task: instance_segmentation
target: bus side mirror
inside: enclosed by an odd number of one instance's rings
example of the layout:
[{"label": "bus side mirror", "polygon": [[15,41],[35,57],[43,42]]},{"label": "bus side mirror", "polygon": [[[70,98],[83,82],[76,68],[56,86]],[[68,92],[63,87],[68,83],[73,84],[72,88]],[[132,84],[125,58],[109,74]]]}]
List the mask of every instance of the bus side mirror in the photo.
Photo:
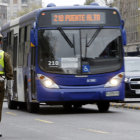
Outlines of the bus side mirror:
[{"label": "bus side mirror", "polygon": [[125,25],[124,20],[121,20],[122,31],[122,35],[123,45],[126,45],[127,44],[127,40],[126,31],[124,28],[124,23]]},{"label": "bus side mirror", "polygon": [[124,30],[123,28],[122,33],[123,45],[126,45],[127,43],[127,38],[125,28]]},{"label": "bus side mirror", "polygon": [[123,21],[125,20],[121,20],[121,25],[123,30],[124,28],[125,22]]}]

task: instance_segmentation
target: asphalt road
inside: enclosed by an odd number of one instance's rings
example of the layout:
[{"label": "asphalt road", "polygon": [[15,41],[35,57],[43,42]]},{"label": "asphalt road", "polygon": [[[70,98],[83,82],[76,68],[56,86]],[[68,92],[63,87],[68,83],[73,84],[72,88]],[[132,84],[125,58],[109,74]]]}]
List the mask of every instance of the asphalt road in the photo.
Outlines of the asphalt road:
[{"label": "asphalt road", "polygon": [[86,105],[81,109],[68,111],[64,111],[62,107],[42,107],[39,113],[33,114],[28,113],[24,110],[9,110],[6,103],[4,103],[3,112],[3,116],[1,126],[1,131],[3,136],[0,140],[140,140],[140,110],[131,109],[125,108],[121,108],[111,107],[109,113],[99,113],[95,105]]}]

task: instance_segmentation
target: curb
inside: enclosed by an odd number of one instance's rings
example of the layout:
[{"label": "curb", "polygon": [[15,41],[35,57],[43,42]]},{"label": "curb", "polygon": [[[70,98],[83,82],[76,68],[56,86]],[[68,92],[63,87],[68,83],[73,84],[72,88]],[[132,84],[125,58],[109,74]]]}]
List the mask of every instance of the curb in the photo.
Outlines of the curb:
[{"label": "curb", "polygon": [[133,104],[123,103],[111,103],[110,105],[113,107],[120,108],[118,107],[130,109],[140,110],[140,105],[135,104],[131,105]]}]

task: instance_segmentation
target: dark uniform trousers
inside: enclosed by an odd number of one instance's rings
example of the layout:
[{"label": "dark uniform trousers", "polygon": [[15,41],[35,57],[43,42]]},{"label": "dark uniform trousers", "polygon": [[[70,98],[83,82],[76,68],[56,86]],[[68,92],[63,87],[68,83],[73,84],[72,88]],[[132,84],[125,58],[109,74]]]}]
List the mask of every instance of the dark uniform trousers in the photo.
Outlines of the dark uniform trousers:
[{"label": "dark uniform trousers", "polygon": [[1,123],[2,110],[3,103],[4,97],[4,91],[5,93],[4,85],[4,81],[0,81],[0,121]]}]

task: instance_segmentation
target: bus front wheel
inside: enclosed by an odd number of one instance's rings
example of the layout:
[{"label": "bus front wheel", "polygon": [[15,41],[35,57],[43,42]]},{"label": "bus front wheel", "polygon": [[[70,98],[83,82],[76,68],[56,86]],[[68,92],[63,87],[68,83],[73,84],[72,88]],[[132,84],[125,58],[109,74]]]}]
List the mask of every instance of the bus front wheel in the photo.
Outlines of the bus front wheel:
[{"label": "bus front wheel", "polygon": [[11,99],[11,95],[9,93],[7,97],[8,108],[11,109],[17,109],[17,102],[16,101],[12,101]]},{"label": "bus front wheel", "polygon": [[30,101],[29,96],[27,82],[27,78],[25,78],[25,83],[24,84],[25,88],[24,86],[25,91],[25,95],[26,105],[26,110],[30,113],[35,113],[39,111],[39,103],[34,103]]},{"label": "bus front wheel", "polygon": [[39,103],[36,103],[30,102],[29,98],[29,94],[27,94],[29,92],[26,92],[26,104],[26,108],[29,113],[35,113],[39,111]]},{"label": "bus front wheel", "polygon": [[99,112],[107,112],[109,110],[110,104],[109,102],[101,101],[102,102],[98,102],[97,105]]},{"label": "bus front wheel", "polygon": [[27,105],[27,111],[31,113],[35,113],[38,112],[39,108],[39,104],[38,103],[34,103],[28,102]]}]

